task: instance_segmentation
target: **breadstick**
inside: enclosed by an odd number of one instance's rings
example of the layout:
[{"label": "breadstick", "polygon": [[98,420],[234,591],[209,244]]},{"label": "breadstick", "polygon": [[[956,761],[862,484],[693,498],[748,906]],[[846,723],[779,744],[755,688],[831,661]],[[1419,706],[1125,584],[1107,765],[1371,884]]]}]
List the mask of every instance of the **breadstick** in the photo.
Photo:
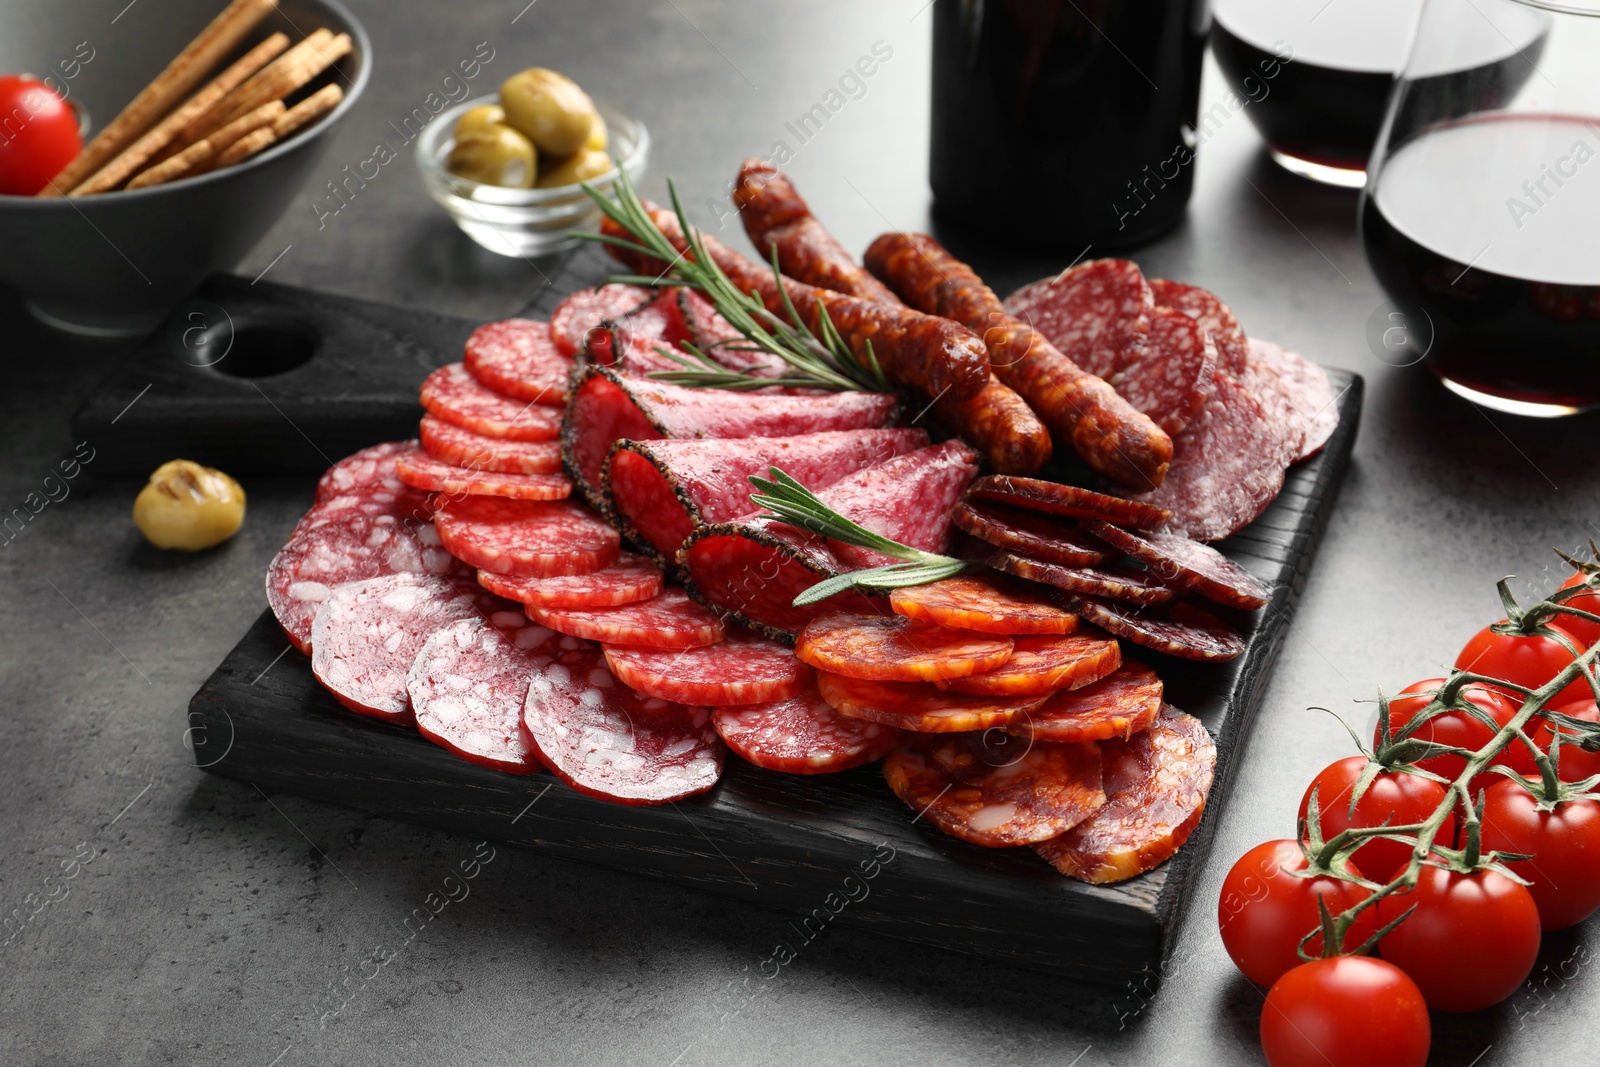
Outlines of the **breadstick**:
[{"label": "breadstick", "polygon": [[198,139],[265,102],[287,96],[308,84],[351,49],[351,39],[344,33],[334,38],[328,30],[319,30],[309,36],[222,100],[184,135],[186,139]]},{"label": "breadstick", "polygon": [[213,159],[208,169],[220,169],[242,161],[269,146],[277,140],[271,126],[264,126],[256,129],[236,141]]},{"label": "breadstick", "polygon": [[68,195],[86,195],[111,190],[142,169],[186,127],[229,92],[258,71],[288,47],[288,38],[283,32],[275,32],[218,75],[182,105],[82,183],[72,189]]},{"label": "breadstick", "polygon": [[126,183],[125,190],[130,191],[152,185],[163,184],[185,176],[203,161],[215,153],[215,147],[207,140],[203,139],[181,152],[138,173]]},{"label": "breadstick", "polygon": [[238,116],[235,105],[264,78],[271,77],[273,73],[288,64],[293,64],[314,45],[326,46],[332,39],[332,32],[324,28],[314,31],[300,42],[291,47],[251,77],[223,96],[179,131],[165,150],[156,156],[155,161],[161,162],[211,134]]},{"label": "breadstick", "polygon": [[281,140],[334,108],[343,99],[343,90],[336,84],[330,83],[304,99],[275,120],[272,127],[276,139]]},{"label": "breadstick", "polygon": [[183,50],[37,195],[48,198],[65,194],[139,138],[149,127],[194,89],[228,52],[238,45],[257,23],[276,6],[276,0],[233,0]]},{"label": "breadstick", "polygon": [[[127,188],[134,189],[162,183],[204,172],[214,168],[214,158],[237,141],[261,128],[269,126],[286,111],[282,101],[270,101],[172,157],[137,175],[129,183]],[[178,167],[170,166],[181,161],[182,165]]]}]

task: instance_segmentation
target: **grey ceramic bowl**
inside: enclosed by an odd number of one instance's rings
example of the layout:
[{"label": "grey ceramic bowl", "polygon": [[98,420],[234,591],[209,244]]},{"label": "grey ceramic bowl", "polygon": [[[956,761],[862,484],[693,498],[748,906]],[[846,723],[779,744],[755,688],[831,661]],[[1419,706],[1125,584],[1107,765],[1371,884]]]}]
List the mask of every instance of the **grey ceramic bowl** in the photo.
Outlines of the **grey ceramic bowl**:
[{"label": "grey ceramic bowl", "polygon": [[[365,30],[337,0],[282,0],[278,11],[269,16],[239,48],[238,53],[279,29],[295,40],[319,26],[350,34],[353,48],[331,72],[346,93],[333,112],[281,143],[238,165],[164,185],[80,197],[43,199],[0,195],[0,284],[21,292],[31,312],[56,327],[89,334],[136,335],[148,332],[210,273],[231,270],[270,229],[313,174],[336,126],[361,94],[369,78],[371,47]],[[102,127],[222,6],[215,1],[174,4],[130,35],[147,62],[131,63],[104,45],[70,85],[70,100],[88,110],[93,128]],[[37,20],[8,16],[10,40],[0,46],[0,68],[52,72],[48,49],[73,36],[61,28],[73,4],[48,4],[51,15],[36,7]]]}]

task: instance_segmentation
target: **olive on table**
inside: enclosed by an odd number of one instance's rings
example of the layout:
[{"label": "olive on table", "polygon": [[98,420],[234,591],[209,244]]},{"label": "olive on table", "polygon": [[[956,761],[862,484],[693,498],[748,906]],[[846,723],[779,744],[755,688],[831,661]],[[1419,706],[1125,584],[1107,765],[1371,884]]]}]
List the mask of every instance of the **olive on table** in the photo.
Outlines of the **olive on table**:
[{"label": "olive on table", "polygon": [[500,87],[500,103],[505,112],[507,124],[525,134],[541,152],[556,157],[571,155],[585,146],[593,127],[596,111],[591,99],[570,79],[554,71],[543,68],[530,68],[508,78]]},{"label": "olive on table", "polygon": [[238,482],[223,472],[186,460],[172,460],[157,468],[135,500],[132,513],[135,524],[148,541],[159,548],[197,551],[215,546],[233,536],[243,523],[247,497]]},{"label": "olive on table", "polygon": [[538,176],[537,188],[548,188],[571,185],[597,178],[611,171],[615,165],[607,153],[599,150],[583,149],[566,159],[557,161]]},{"label": "olive on table", "polygon": [[457,119],[454,129],[454,136],[458,139],[472,131],[486,127],[505,124],[505,112],[498,104],[486,104],[470,108]]},{"label": "olive on table", "polygon": [[496,124],[475,129],[457,138],[448,158],[447,167],[451,173],[476,182],[514,188],[531,188],[536,176],[537,152],[533,144],[523,135],[509,126]]}]

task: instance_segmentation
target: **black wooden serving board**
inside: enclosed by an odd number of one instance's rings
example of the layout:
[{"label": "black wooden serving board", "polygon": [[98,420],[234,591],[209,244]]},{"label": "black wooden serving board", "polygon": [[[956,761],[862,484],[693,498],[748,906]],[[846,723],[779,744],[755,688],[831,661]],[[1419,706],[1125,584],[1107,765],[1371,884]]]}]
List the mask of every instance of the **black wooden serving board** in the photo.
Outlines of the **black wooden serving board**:
[{"label": "black wooden serving board", "polygon": [[[465,762],[415,732],[352,715],[317,685],[305,656],[291,650],[270,612],[264,612],[193,699],[188,714],[197,765],[214,773],[468,835],[535,848],[814,917],[811,926],[836,924],[998,959],[1099,987],[1121,990],[1129,980],[1153,981],[1220,813],[1225,809],[1237,751],[1257,709],[1332,507],[1358,429],[1361,378],[1334,371],[1342,422],[1322,454],[1292,470],[1280,498],[1251,527],[1220,547],[1273,588],[1270,606],[1238,621],[1249,637],[1247,653],[1229,665],[1209,665],[1145,656],[1165,679],[1170,702],[1200,717],[1217,741],[1218,765],[1211,803],[1196,833],[1176,858],[1148,874],[1111,886],[1088,886],[1060,876],[1028,850],[986,850],[943,835],[897,801],[874,766],[838,775],[794,776],[758,770],[730,755],[723,780],[711,793],[663,807],[627,807],[579,795],[546,773],[514,777]],[[862,864],[875,875],[863,894]]]}]

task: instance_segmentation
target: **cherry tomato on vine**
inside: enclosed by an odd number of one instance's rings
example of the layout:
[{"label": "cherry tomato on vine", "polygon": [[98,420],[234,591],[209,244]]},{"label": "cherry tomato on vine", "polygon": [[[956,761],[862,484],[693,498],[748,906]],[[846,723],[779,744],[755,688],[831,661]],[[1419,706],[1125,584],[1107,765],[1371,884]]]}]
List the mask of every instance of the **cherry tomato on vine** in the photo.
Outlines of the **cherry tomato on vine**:
[{"label": "cherry tomato on vine", "polygon": [[[1453,664],[1459,669],[1507,681],[1534,690],[1550,681],[1577,657],[1554,637],[1539,634],[1525,635],[1496,633],[1492,625],[1480,631],[1469,640]],[[1558,704],[1575,702],[1593,695],[1587,682],[1581,676],[1557,694],[1552,703]],[[1578,648],[1584,645],[1559,624],[1550,623],[1549,628],[1565,636]],[[1507,691],[1513,704],[1520,707],[1523,698]]]},{"label": "cherry tomato on vine", "polygon": [[[1321,924],[1316,898],[1323,897],[1334,916],[1363,901],[1370,893],[1359,885],[1329,876],[1299,877],[1310,866],[1298,841],[1274,840],[1260,844],[1243,855],[1227,874],[1219,900],[1218,920],[1222,941],[1231,958],[1248,978],[1265,988],[1303,962],[1296,952],[1301,938]],[[1377,928],[1373,907],[1359,914],[1342,946],[1349,950],[1359,947]],[[1322,939],[1319,933],[1307,944],[1307,953],[1321,953]],[[1352,864],[1351,873],[1361,876]]]},{"label": "cherry tomato on vine", "polygon": [[1262,1012],[1259,1034],[1269,1067],[1424,1067],[1431,1043],[1431,1023],[1422,993],[1408,976],[1392,964],[1369,957],[1343,956],[1303,963],[1280,978],[1269,991]]},{"label": "cherry tomato on vine", "polygon": [[1380,924],[1388,924],[1414,904],[1417,909],[1378,944],[1380,956],[1401,968],[1420,988],[1430,1008],[1448,1012],[1473,1012],[1501,1002],[1517,990],[1530,974],[1539,948],[1541,927],[1534,899],[1525,887],[1490,869],[1464,874],[1425,864],[1414,888],[1385,897],[1376,907]]},{"label": "cherry tomato on vine", "polygon": [[31,196],[40,191],[80,150],[79,121],[73,109],[45,83],[22,75],[0,75],[0,115],[9,116],[4,130],[0,132],[0,194]]},{"label": "cherry tomato on vine", "polygon": [[[1429,818],[1448,796],[1445,787],[1426,778],[1402,772],[1380,771],[1357,802],[1353,817],[1350,808],[1351,791],[1369,762],[1362,755],[1340,759],[1322,770],[1307,789],[1300,804],[1298,818],[1306,819],[1312,790],[1317,790],[1323,840],[1330,839],[1345,829],[1419,823]],[[1387,883],[1410,859],[1413,848],[1399,842],[1369,838],[1354,855],[1364,875],[1376,882]],[[1436,839],[1447,842],[1453,840],[1455,817],[1452,813],[1441,828]]]},{"label": "cherry tomato on vine", "polygon": [[1485,793],[1482,836],[1482,848],[1531,855],[1533,860],[1508,862],[1507,866],[1531,883],[1527,888],[1533,899],[1544,931],[1563,929],[1581,921],[1600,908],[1600,801],[1580,800],[1559,803],[1553,811],[1541,811],[1537,800],[1518,784],[1506,780]]},{"label": "cherry tomato on vine", "polygon": [[[1555,620],[1558,625],[1578,639],[1579,647],[1585,649],[1600,641],[1600,624],[1568,615],[1558,615]],[[1600,614],[1600,592],[1589,592],[1574,597],[1565,602],[1568,606],[1596,614]],[[1585,576],[1581,573],[1572,575],[1560,588],[1565,589],[1584,584]]]},{"label": "cherry tomato on vine", "polygon": [[[1475,751],[1481,748],[1493,738],[1495,732],[1465,711],[1453,711],[1433,717],[1410,735],[1415,738]],[[1389,702],[1391,736],[1397,734],[1432,701],[1432,693],[1445,684],[1445,678],[1430,678],[1410,685]],[[1500,694],[1478,686],[1468,686],[1460,693],[1465,700],[1487,712],[1494,721],[1502,725],[1510,721],[1517,709]],[[1464,770],[1467,760],[1462,756],[1443,755],[1430,757],[1417,761],[1416,766],[1453,780]],[[1374,747],[1382,741],[1375,730]]]}]

